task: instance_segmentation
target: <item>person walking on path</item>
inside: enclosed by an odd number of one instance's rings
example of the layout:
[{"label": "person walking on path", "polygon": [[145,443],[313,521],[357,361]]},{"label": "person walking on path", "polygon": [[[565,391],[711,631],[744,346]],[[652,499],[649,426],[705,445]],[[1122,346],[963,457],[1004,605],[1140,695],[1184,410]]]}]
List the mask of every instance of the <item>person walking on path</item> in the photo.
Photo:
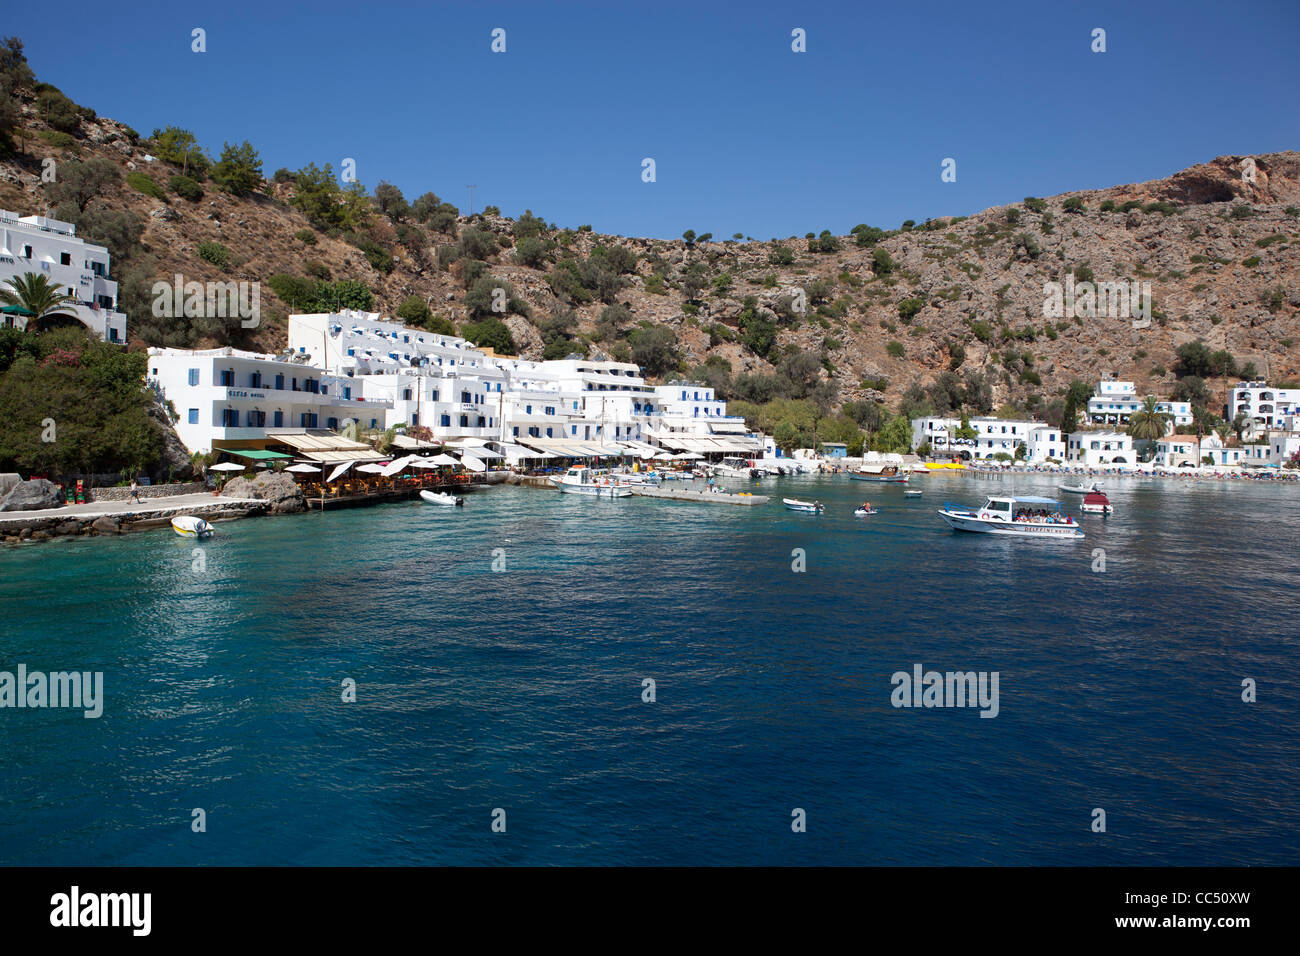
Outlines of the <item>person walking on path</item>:
[{"label": "person walking on path", "polygon": [[128,501],[133,500],[138,503],[143,503],[139,495],[139,489],[136,480],[133,478],[130,485],[130,491]]}]

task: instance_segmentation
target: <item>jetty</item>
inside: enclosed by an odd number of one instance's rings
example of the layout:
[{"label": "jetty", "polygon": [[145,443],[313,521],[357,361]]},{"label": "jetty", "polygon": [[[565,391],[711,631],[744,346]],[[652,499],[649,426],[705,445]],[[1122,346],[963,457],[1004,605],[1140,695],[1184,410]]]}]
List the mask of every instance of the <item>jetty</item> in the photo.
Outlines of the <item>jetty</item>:
[{"label": "jetty", "polygon": [[632,486],[632,494],[636,496],[711,504],[718,504],[744,506],[757,506],[765,504],[770,500],[767,495],[761,495],[719,492],[715,493],[644,486]]}]

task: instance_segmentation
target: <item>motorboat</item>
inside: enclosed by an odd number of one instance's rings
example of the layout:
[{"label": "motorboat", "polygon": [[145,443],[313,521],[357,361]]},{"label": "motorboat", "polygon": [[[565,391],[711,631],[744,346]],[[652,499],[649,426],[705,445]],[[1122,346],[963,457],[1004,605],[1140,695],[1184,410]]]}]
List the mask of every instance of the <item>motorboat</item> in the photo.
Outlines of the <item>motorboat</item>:
[{"label": "motorboat", "polygon": [[461,497],[442,492],[436,492],[422,489],[419,493],[420,498],[427,503],[445,506],[464,506],[464,499]]},{"label": "motorboat", "polygon": [[718,477],[747,479],[760,477],[761,472],[752,465],[748,459],[736,457],[724,457],[721,462],[711,467],[713,474]]},{"label": "motorboat", "polygon": [[795,499],[783,498],[783,502],[785,507],[790,510],[809,513],[820,513],[824,511],[824,506],[819,502],[811,502]]},{"label": "motorboat", "polygon": [[205,538],[212,536],[215,532],[213,526],[204,519],[193,515],[179,515],[172,518],[170,522],[173,531],[181,537]]},{"label": "motorboat", "polygon": [[631,486],[621,482],[607,473],[583,466],[576,466],[568,469],[562,477],[551,480],[562,493],[587,495],[594,497],[617,498],[630,496],[632,492]]},{"label": "motorboat", "polygon": [[892,483],[906,483],[910,480],[908,473],[903,471],[896,465],[865,465],[860,468],[848,472],[850,478],[855,480]]},{"label": "motorboat", "polygon": [[1082,484],[1075,485],[1061,484],[1058,486],[1061,491],[1069,493],[1086,495],[1092,493],[1101,493],[1101,487],[1098,482],[1094,481],[1086,485]]},{"label": "motorboat", "polygon": [[861,507],[854,510],[854,516],[866,516],[878,514],[878,509],[865,509]]},{"label": "motorboat", "polygon": [[1061,539],[1080,539],[1085,536],[1074,518],[1061,513],[1059,500],[1033,496],[990,496],[983,507],[976,511],[965,510],[946,502],[938,514],[952,530],[1010,536]]},{"label": "motorboat", "polygon": [[1107,515],[1113,514],[1114,509],[1106,495],[1100,492],[1091,492],[1085,496],[1082,505],[1082,510],[1087,513]]},{"label": "motorboat", "polygon": [[908,489],[903,491],[904,497],[919,497],[924,493],[920,490],[912,489]]}]

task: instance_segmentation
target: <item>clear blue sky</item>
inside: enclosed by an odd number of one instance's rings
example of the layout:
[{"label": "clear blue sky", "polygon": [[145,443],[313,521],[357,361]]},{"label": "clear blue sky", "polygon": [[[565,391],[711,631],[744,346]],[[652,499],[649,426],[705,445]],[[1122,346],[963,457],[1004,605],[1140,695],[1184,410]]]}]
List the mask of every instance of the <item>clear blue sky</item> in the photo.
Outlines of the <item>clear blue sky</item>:
[{"label": "clear blue sky", "polygon": [[[476,210],[490,202],[512,216],[527,208],[557,224],[631,235],[675,237],[688,227],[723,239],[738,231],[759,239],[959,214],[1036,195],[1157,178],[1216,156],[1299,148],[1300,1],[1034,2],[772,3],[458,3],[258,2],[187,11],[184,4],[72,3],[10,7],[3,32],[21,35],[36,74],[82,103],[147,133],[168,123],[191,129],[214,156],[225,140],[249,140],[260,150],[266,171],[354,158],[367,188],[386,178],[411,198],[430,188],[465,211],[472,182]],[[207,53],[190,52],[193,27],[207,30]],[[1090,52],[1092,28],[1106,29],[1107,53]],[[506,29],[506,53],[491,53],[491,30]],[[791,52],[791,30],[806,30],[807,53]],[[641,182],[644,157],[657,161],[657,183]],[[945,157],[957,160],[957,182],[940,182]]]}]

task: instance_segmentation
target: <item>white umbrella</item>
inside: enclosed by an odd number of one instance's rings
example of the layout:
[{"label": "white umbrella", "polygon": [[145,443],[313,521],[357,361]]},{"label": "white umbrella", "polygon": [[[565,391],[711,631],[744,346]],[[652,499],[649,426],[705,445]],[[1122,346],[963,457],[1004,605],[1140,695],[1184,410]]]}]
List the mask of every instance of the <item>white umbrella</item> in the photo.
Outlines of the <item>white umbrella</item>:
[{"label": "white umbrella", "polygon": [[359,465],[356,471],[374,474],[381,474],[385,471],[384,466],[372,463]]},{"label": "white umbrella", "polygon": [[460,463],[467,469],[471,471],[487,471],[487,464],[483,461],[477,458],[467,455],[463,455]]},{"label": "white umbrella", "polygon": [[698,460],[703,459],[704,456],[700,454],[692,452],[688,452],[675,456],[685,460]]},{"label": "white umbrella", "polygon": [[305,474],[318,472],[321,470],[318,466],[302,463],[290,466],[284,470],[288,472]]},{"label": "white umbrella", "polygon": [[209,470],[213,471],[230,472],[237,472],[245,470],[245,466],[229,462],[224,462],[218,464],[212,465]]},{"label": "white umbrella", "polygon": [[332,471],[327,480],[327,483],[332,482],[350,469],[356,462],[350,461],[339,465]]},{"label": "white umbrella", "polygon": [[459,460],[446,454],[439,454],[427,460],[432,464],[438,466],[455,466],[461,464]]},{"label": "white umbrella", "polygon": [[432,469],[438,467],[436,463],[430,460],[421,458],[418,458],[410,463],[412,467],[420,469]]},{"label": "white umbrella", "polygon": [[[504,456],[500,454],[492,451],[484,447],[479,448],[475,448],[471,451],[473,456],[482,459],[498,459]],[[469,452],[463,450],[460,452],[463,456]]]},{"label": "white umbrella", "polygon": [[405,456],[391,462],[380,471],[381,475],[385,477],[391,477],[399,473],[407,467],[415,456]]}]

